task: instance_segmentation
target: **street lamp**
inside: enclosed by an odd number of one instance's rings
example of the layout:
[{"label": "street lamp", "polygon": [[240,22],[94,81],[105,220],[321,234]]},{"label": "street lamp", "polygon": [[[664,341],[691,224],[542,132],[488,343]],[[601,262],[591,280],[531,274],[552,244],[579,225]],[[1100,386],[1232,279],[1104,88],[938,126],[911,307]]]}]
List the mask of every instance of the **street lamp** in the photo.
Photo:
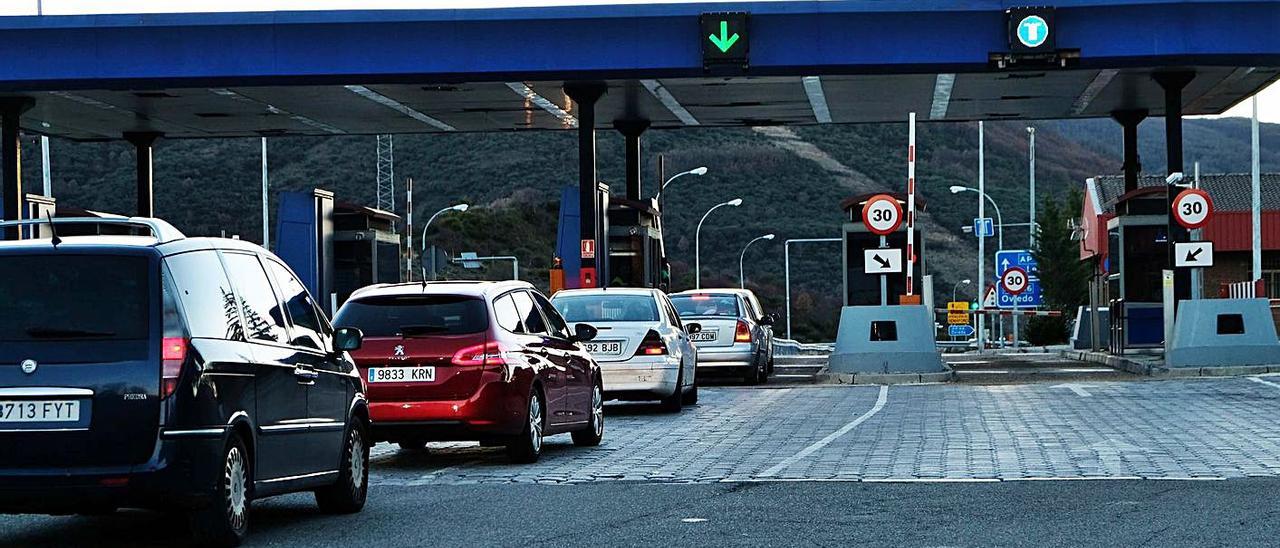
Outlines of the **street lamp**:
[{"label": "street lamp", "polygon": [[710,208],[702,217],[697,226],[695,233],[695,289],[700,289],[700,231],[704,221],[715,210],[721,207],[728,206],[736,207],[741,205],[743,200],[739,197],[732,200],[718,204]]},{"label": "street lamp", "polygon": [[998,249],[1003,251],[1003,241],[1002,237],[1003,231],[1003,222],[999,207],[995,202],[988,194],[977,189],[960,185],[954,185],[949,187],[951,194],[957,194],[961,192],[968,191],[978,193],[985,198],[992,205],[996,212],[996,223],[998,227]]},{"label": "street lamp", "polygon": [[[427,244],[426,233],[431,223],[439,216],[444,213],[451,211],[464,212],[468,210],[470,204],[460,203],[440,210],[433,214],[424,225],[422,231],[421,253],[425,254],[427,250]],[[435,255],[432,253],[432,273],[434,278],[436,270],[435,259]],[[425,271],[423,279],[426,279]]]},{"label": "street lamp", "polygon": [[972,279],[965,279],[956,283],[953,287],[953,302],[957,300],[957,290],[960,285],[968,285],[972,283]]},{"label": "street lamp", "polygon": [[1027,127],[1026,129],[1029,135],[1029,244],[1031,249],[1034,249],[1036,238],[1036,202],[1035,169],[1035,127]]},{"label": "street lamp", "polygon": [[658,200],[660,204],[663,190],[676,179],[682,176],[689,175],[695,175],[700,176],[705,175],[708,171],[708,167],[702,166],[676,174],[666,180],[660,187],[658,192],[655,196],[655,200]]},{"label": "street lamp", "polygon": [[745,290],[745,279],[744,260],[747,249],[756,242],[762,240],[773,240],[776,236],[772,233],[764,235],[755,238],[750,241],[744,246],[740,255],[740,287]]}]

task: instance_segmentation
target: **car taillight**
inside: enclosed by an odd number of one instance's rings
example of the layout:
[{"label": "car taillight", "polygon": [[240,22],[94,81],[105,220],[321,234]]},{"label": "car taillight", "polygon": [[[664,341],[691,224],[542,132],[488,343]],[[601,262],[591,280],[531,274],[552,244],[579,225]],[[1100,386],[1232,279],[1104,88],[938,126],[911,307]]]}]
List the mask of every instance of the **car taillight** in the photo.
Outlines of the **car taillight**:
[{"label": "car taillight", "polygon": [[650,356],[659,355],[665,355],[668,351],[666,346],[656,331],[650,330],[640,344],[636,352],[637,355],[646,355]]},{"label": "car taillight", "polygon": [[186,359],[188,350],[188,340],[183,337],[163,337],[162,342],[162,360],[161,375],[160,398],[164,399],[173,394],[177,389],[179,377]]},{"label": "car taillight", "polygon": [[476,345],[464,348],[455,353],[451,361],[452,365],[462,366],[506,365],[505,359],[502,348],[498,342],[491,342],[481,345]]},{"label": "car taillight", "polygon": [[752,340],[750,329],[745,321],[739,320],[737,323],[734,340],[735,343],[742,342],[750,343]]}]

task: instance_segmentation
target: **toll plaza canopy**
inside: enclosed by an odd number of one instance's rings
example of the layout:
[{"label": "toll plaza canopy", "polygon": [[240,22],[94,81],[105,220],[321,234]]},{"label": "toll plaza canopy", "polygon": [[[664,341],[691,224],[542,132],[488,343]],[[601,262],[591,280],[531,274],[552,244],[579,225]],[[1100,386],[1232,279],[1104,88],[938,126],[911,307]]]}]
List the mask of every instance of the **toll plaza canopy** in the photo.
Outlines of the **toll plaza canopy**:
[{"label": "toll plaza canopy", "polygon": [[23,100],[20,125],[26,131],[81,140],[119,139],[127,132],[159,133],[168,138],[441,132],[574,128],[581,118],[564,85],[587,80],[607,85],[590,118],[596,128],[639,119],[656,128],[902,121],[913,111],[923,120],[1036,119],[1110,116],[1116,111],[1139,110],[1159,117],[1166,109],[1166,95],[1152,75],[1173,69],[1190,75],[1180,96],[1182,114],[1219,113],[1276,78],[1280,63],[1280,1],[1061,0],[1037,14],[1053,51],[1007,62],[1021,50],[1046,38],[1035,30],[1018,45],[1008,1],[838,0],[832,1],[701,3],[450,10],[290,12],[0,17],[0,100]]}]

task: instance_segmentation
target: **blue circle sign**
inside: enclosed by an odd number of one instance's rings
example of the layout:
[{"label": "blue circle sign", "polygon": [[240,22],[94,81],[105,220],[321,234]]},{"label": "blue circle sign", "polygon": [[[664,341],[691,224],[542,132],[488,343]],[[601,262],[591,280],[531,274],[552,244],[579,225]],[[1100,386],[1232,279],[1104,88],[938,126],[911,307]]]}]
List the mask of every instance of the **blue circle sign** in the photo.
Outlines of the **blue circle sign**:
[{"label": "blue circle sign", "polygon": [[1045,43],[1049,35],[1049,28],[1045,19],[1037,15],[1029,15],[1021,20],[1017,27],[1017,36],[1019,41],[1025,46],[1029,48],[1035,48],[1040,46]]}]

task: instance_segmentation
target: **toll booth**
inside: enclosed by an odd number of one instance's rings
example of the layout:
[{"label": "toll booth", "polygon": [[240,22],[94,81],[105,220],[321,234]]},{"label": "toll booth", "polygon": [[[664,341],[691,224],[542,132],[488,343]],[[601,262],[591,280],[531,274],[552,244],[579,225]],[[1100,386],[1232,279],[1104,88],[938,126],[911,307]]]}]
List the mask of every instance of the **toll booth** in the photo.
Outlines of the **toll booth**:
[{"label": "toll booth", "polygon": [[[584,250],[582,245],[581,229],[580,198],[578,186],[565,186],[562,192],[557,235],[556,256],[561,262],[565,290],[586,287],[605,287],[610,279],[609,260],[596,260],[597,267],[593,278],[591,273],[583,272],[581,267],[584,251],[595,254],[596,249]],[[603,225],[601,234],[609,234],[609,218],[608,213],[610,201],[609,184],[599,182],[597,187],[599,208],[596,217]]]},{"label": "toll booth", "polygon": [[654,199],[633,200],[615,196],[610,199],[608,209],[608,258],[609,286],[624,287],[669,288],[669,269],[663,241],[661,214]]},{"label": "toll booth", "polygon": [[1126,349],[1161,348],[1164,342],[1163,296],[1162,270],[1167,269],[1168,220],[1167,213],[1166,188],[1162,185],[1157,187],[1143,187],[1117,197],[1115,201],[1116,216],[1107,221],[1108,247],[1111,251],[1106,264],[1106,290],[1109,296],[1109,345],[1111,352],[1119,354]]},{"label": "toll booth", "polygon": [[[33,194],[26,194],[24,200],[24,205],[27,211],[25,219],[44,219],[56,216],[56,198]],[[49,227],[45,225],[33,225],[22,229],[23,237],[30,239],[44,239],[50,237]]]},{"label": "toll booth", "polygon": [[395,228],[401,217],[390,212],[348,203],[336,203],[333,212],[334,291],[340,306],[356,289],[378,283],[398,283],[401,279],[401,240]]},{"label": "toll booth", "polygon": [[292,268],[317,301],[332,315],[336,310],[336,295],[334,291],[334,196],[332,192],[316,189],[311,191],[281,192],[277,217],[276,238],[276,255]]},{"label": "toll booth", "polygon": [[[888,304],[898,304],[900,296],[906,293],[906,273],[899,273],[887,275],[867,274],[864,268],[865,250],[881,248],[881,236],[870,232],[861,219],[862,207],[874,194],[865,194],[846,199],[840,204],[847,217],[842,225],[843,245],[843,278],[844,306],[879,306],[881,302],[881,278],[885,278],[885,287],[888,297]],[[914,241],[916,260],[914,271],[916,282],[915,293],[922,294],[924,289],[923,281],[926,271],[924,242],[921,230],[916,230]],[[907,230],[904,222],[896,231],[883,237],[888,248],[906,250]],[[901,193],[887,193],[894,198],[905,208],[906,196]],[[924,212],[926,207],[923,199],[917,195],[916,206],[918,212]]]}]

